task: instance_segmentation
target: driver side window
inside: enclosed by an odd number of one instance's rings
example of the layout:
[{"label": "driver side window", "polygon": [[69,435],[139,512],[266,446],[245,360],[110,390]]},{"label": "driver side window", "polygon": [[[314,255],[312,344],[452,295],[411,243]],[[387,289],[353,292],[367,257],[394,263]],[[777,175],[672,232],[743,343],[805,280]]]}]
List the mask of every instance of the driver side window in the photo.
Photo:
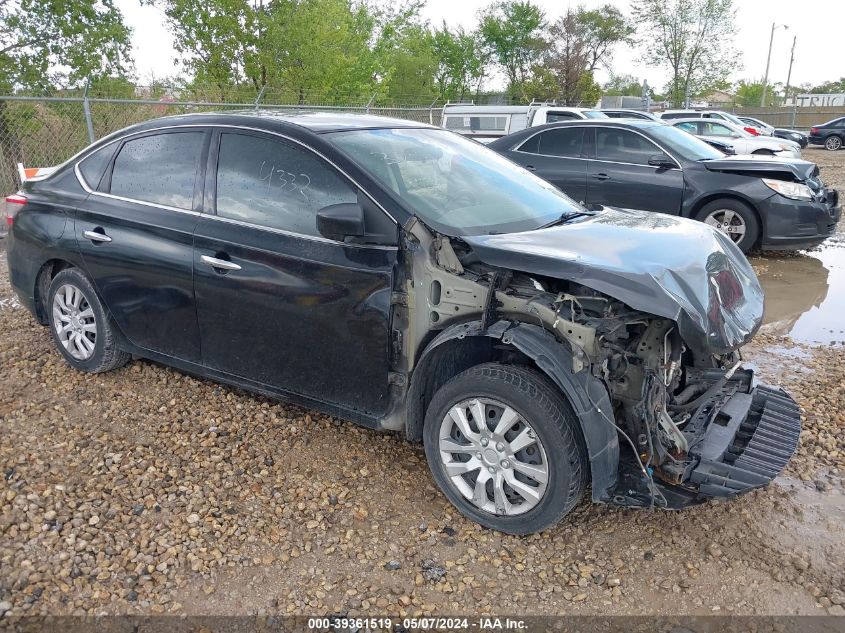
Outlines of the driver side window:
[{"label": "driver side window", "polygon": [[316,213],[324,207],[335,204],[357,202],[357,194],[352,185],[330,165],[312,153],[280,139],[237,133],[223,133],[220,137],[217,177],[216,208],[218,216],[308,236],[319,236],[316,226]]}]

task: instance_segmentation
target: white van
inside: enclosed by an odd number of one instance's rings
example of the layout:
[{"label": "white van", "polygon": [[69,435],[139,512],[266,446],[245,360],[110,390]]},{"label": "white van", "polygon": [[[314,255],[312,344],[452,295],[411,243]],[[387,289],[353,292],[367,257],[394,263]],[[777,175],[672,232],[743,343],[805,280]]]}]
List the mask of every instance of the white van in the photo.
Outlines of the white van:
[{"label": "white van", "polygon": [[458,104],[446,104],[443,109],[441,124],[442,127],[475,139],[485,144],[508,134],[527,128],[564,120],[602,118],[609,118],[604,113],[596,109],[558,106],[545,102],[526,105],[478,105],[462,103]]}]

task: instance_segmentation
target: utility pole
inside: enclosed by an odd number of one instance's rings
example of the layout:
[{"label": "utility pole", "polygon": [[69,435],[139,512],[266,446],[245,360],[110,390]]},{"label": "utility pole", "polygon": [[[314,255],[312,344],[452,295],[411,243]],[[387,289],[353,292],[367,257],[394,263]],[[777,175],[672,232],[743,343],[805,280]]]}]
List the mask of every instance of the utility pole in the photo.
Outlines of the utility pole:
[{"label": "utility pole", "polygon": [[797,36],[794,36],[793,40],[793,44],[791,50],[789,69],[786,84],[785,93],[785,97],[788,98],[790,89],[791,78],[791,74],[793,66],[794,58],[795,47],[797,39]]},{"label": "utility pole", "polygon": [[769,47],[768,50],[766,70],[763,82],[763,88],[760,105],[761,107],[765,107],[765,103],[768,89],[768,81],[773,40],[775,30],[778,26],[782,26],[786,29],[789,29],[788,25],[778,25],[773,22],[771,30]]}]

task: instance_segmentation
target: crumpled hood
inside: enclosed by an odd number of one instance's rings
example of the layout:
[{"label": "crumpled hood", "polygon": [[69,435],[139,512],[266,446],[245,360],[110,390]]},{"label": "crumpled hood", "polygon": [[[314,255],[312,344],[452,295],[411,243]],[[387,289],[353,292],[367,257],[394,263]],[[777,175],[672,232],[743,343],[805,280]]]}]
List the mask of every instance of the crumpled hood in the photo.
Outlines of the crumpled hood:
[{"label": "crumpled hood", "polygon": [[722,158],[701,161],[702,165],[710,171],[727,172],[759,172],[761,178],[771,174],[773,178],[778,174],[789,173],[797,180],[803,181],[813,177],[818,174],[818,168],[816,164],[802,159],[775,157],[763,157],[751,155],[736,155]]},{"label": "crumpled hood", "polygon": [[606,208],[595,215],[584,220],[529,232],[462,237],[484,264],[576,282],[622,301],[633,309],[674,320],[687,346],[699,352],[713,354],[724,353],[738,348],[751,338],[762,322],[764,294],[755,274],[745,257],[726,235],[700,222],[662,214]]}]

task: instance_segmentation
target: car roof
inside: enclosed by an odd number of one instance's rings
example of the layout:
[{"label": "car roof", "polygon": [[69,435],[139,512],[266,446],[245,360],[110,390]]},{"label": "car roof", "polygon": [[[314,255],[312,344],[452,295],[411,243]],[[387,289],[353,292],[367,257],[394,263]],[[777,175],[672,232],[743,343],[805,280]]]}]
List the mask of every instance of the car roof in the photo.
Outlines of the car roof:
[{"label": "car roof", "polygon": [[716,119],[700,117],[685,117],[681,118],[675,118],[670,120],[669,123],[674,126],[676,123],[691,122],[705,122],[713,124],[720,124],[737,127],[731,121]]},{"label": "car roof", "polygon": [[491,142],[487,147],[496,148],[505,146],[512,142],[520,140],[525,137],[532,136],[545,130],[577,126],[598,127],[613,127],[625,129],[641,130],[666,127],[664,122],[647,119],[624,119],[605,118],[601,119],[585,119],[554,122],[538,126],[529,127],[499,138]]},{"label": "car roof", "polygon": [[314,111],[305,110],[299,111],[263,109],[219,112],[210,112],[176,115],[150,120],[122,131],[137,131],[164,126],[187,125],[232,125],[272,130],[282,128],[297,127],[316,133],[360,129],[421,128],[440,129],[425,123],[375,115],[340,112]]}]

